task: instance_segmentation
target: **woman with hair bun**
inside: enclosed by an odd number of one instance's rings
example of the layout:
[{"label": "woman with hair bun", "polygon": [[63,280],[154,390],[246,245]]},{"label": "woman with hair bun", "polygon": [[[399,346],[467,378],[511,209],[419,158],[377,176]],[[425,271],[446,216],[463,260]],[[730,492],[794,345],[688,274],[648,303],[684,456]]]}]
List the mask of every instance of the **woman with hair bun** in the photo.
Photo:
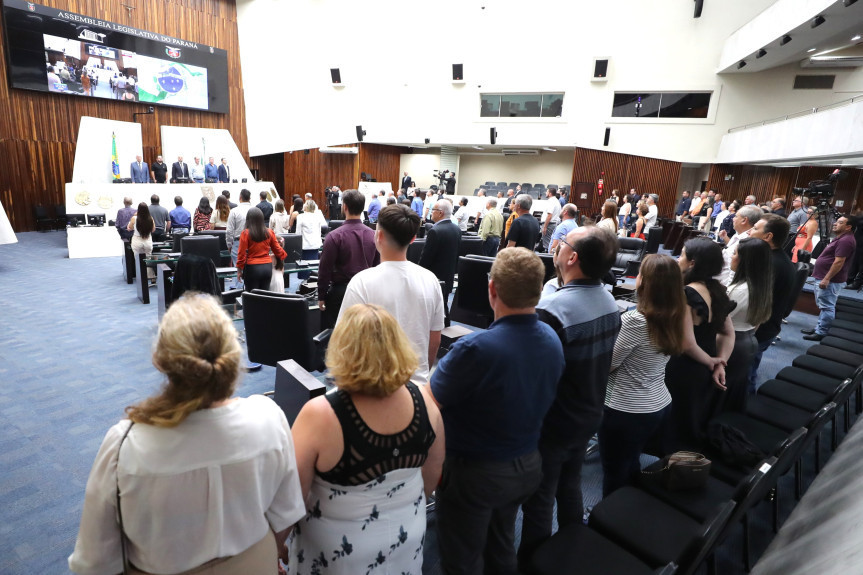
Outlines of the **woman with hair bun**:
[{"label": "woman with hair bun", "polygon": [[309,515],[298,523],[291,544],[289,572],[293,575],[378,573],[371,567],[383,565],[382,572],[421,574],[426,523],[425,498],[435,489],[440,477],[444,455],[443,422],[439,411],[429,393],[409,381],[418,364],[417,354],[396,320],[379,305],[357,304],[346,309],[336,325],[329,344],[326,362],[337,389],[306,403],[293,426],[301,484]]},{"label": "woman with hair bun", "polygon": [[129,419],[120,421],[107,432],[88,479],[80,528],[74,552],[69,559],[70,570],[80,574],[124,572],[124,563],[128,561],[128,573],[181,573],[206,565],[208,575],[259,573],[276,575],[278,568],[277,548],[282,547],[291,526],[305,514],[290,428],[282,411],[267,397],[232,398],[240,372],[241,352],[234,325],[211,296],[188,295],[172,304],[161,322],[151,361],[167,380],[158,394],[126,409]]}]

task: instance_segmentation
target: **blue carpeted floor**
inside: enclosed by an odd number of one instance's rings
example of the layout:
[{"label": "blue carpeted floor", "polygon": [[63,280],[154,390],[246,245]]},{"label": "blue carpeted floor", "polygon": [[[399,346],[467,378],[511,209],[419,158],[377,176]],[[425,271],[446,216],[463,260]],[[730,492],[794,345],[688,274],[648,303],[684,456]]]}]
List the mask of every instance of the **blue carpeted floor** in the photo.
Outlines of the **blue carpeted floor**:
[{"label": "blue carpeted floor", "polygon": [[[67,573],[66,559],[73,549],[89,470],[106,429],[123,417],[123,408],[153,393],[161,379],[150,363],[150,352],[157,325],[156,304],[142,305],[135,296],[135,288],[123,281],[120,257],[68,260],[64,232],[34,233],[18,233],[19,243],[0,246],[0,293],[2,297],[0,340],[0,573],[10,575]],[[765,354],[759,379],[769,378],[807,348],[798,331],[813,324],[813,317],[794,312],[783,332],[783,341]],[[600,498],[601,473],[597,455],[587,459],[584,478],[585,504],[591,508]],[[245,375],[237,393],[244,396],[271,390],[274,382],[274,369],[265,367],[261,371]],[[431,515],[424,573],[440,573],[434,534],[434,519]],[[739,563],[729,560],[722,572],[738,572]]]}]

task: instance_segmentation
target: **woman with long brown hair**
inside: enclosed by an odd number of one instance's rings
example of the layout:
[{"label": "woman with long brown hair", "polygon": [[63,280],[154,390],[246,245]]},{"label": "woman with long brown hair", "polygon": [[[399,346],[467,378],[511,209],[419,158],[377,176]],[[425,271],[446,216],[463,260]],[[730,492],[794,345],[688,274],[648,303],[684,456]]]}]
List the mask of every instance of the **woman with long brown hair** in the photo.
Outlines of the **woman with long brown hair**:
[{"label": "woman with long brown hair", "polygon": [[183,573],[207,564],[207,575],[244,573],[277,574],[277,547],[286,539],[289,528],[305,514],[291,433],[283,411],[267,397],[232,398],[240,373],[242,353],[233,323],[213,297],[189,294],[171,305],[160,324],[152,359],[154,367],[166,376],[165,384],[157,394],[126,409],[128,417],[109,429],[88,479],[79,535],[68,565],[75,573]]},{"label": "woman with long brown hair", "polygon": [[597,226],[605,229],[616,235],[618,230],[617,215],[617,204],[611,200],[607,200],[604,204],[602,210],[602,217]]},{"label": "woman with long brown hair", "polygon": [[216,200],[216,205],[211,215],[210,221],[214,230],[223,230],[227,228],[227,222],[230,211],[230,205],[228,200],[225,196],[220,194]]},{"label": "woman with long brown hair", "polygon": [[639,204],[636,210],[637,219],[632,232],[631,237],[641,239],[645,239],[644,230],[646,226],[646,221],[645,217],[649,212],[648,206],[644,203],[639,203]]},{"label": "woman with long brown hair", "polygon": [[[134,232],[130,242],[130,246],[134,254],[143,253],[148,259],[152,253],[153,245],[152,234],[155,229],[155,224],[148,207],[147,203],[141,202],[138,206],[136,214],[132,216],[127,226],[127,230]],[[155,281],[155,271],[147,265],[148,280]]]},{"label": "woman with long brown hair", "polygon": [[271,250],[279,259],[284,260],[287,256],[278,239],[272,230],[266,227],[262,210],[255,207],[248,210],[246,217],[246,229],[240,234],[237,261],[238,279],[244,281],[245,291],[251,291],[255,289],[269,290],[273,269],[272,261],[269,254]]},{"label": "woman with long brown hair", "polygon": [[606,395],[603,419],[599,432],[600,451],[604,474],[603,489],[604,496],[627,484],[632,476],[639,471],[639,457],[648,441],[661,427],[670,412],[672,399],[665,384],[665,369],[670,356],[685,353],[697,361],[711,368],[717,362],[698,347],[694,337],[691,317],[688,311],[681,270],[673,258],[663,255],[648,255],[643,260],[636,280],[637,308],[621,316],[621,329],[615,344]]},{"label": "woman with long brown hair", "polygon": [[195,232],[203,231],[211,229],[211,216],[213,212],[213,208],[210,206],[209,199],[204,196],[200,199],[198,207],[195,210],[193,218],[193,228]]}]

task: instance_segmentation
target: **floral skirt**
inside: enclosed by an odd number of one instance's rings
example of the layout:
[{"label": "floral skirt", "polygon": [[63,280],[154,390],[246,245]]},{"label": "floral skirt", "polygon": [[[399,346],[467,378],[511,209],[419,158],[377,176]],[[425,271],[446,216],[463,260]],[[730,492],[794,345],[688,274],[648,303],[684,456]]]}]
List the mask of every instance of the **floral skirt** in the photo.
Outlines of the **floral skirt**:
[{"label": "floral skirt", "polygon": [[361,575],[421,575],[426,524],[424,485],[420,469],[399,469],[386,474],[367,484],[356,486],[346,486],[329,483],[316,475],[307,498],[308,515],[299,521],[289,541],[291,555],[288,570],[289,575],[321,575],[328,574]]}]

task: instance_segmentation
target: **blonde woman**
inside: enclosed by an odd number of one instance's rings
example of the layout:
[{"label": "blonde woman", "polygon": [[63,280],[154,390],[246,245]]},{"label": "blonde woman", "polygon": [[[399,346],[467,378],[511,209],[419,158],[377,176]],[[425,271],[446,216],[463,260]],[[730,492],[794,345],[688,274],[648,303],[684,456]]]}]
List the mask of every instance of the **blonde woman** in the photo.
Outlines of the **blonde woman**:
[{"label": "blonde woman", "polygon": [[129,560],[129,573],[180,573],[207,564],[207,574],[260,573],[277,574],[277,548],[304,513],[292,437],[284,413],[266,397],[232,398],[240,371],[241,351],[233,323],[211,296],[188,295],[172,304],[161,322],[152,359],[154,366],[167,377],[164,386],[156,395],[126,409],[129,419],[121,421],[109,430],[98,453],[88,481],[79,533],[68,567],[75,573],[123,573],[125,557]]},{"label": "blonde woman", "polygon": [[355,575],[385,562],[386,573],[421,573],[426,522],[425,497],[434,490],[440,477],[444,454],[443,420],[428,392],[408,381],[418,365],[417,354],[394,318],[381,306],[360,303],[345,310],[334,330],[327,352],[327,365],[337,389],[306,403],[293,426],[302,490],[309,515],[299,522],[291,543],[289,574],[300,575],[315,573]]}]

